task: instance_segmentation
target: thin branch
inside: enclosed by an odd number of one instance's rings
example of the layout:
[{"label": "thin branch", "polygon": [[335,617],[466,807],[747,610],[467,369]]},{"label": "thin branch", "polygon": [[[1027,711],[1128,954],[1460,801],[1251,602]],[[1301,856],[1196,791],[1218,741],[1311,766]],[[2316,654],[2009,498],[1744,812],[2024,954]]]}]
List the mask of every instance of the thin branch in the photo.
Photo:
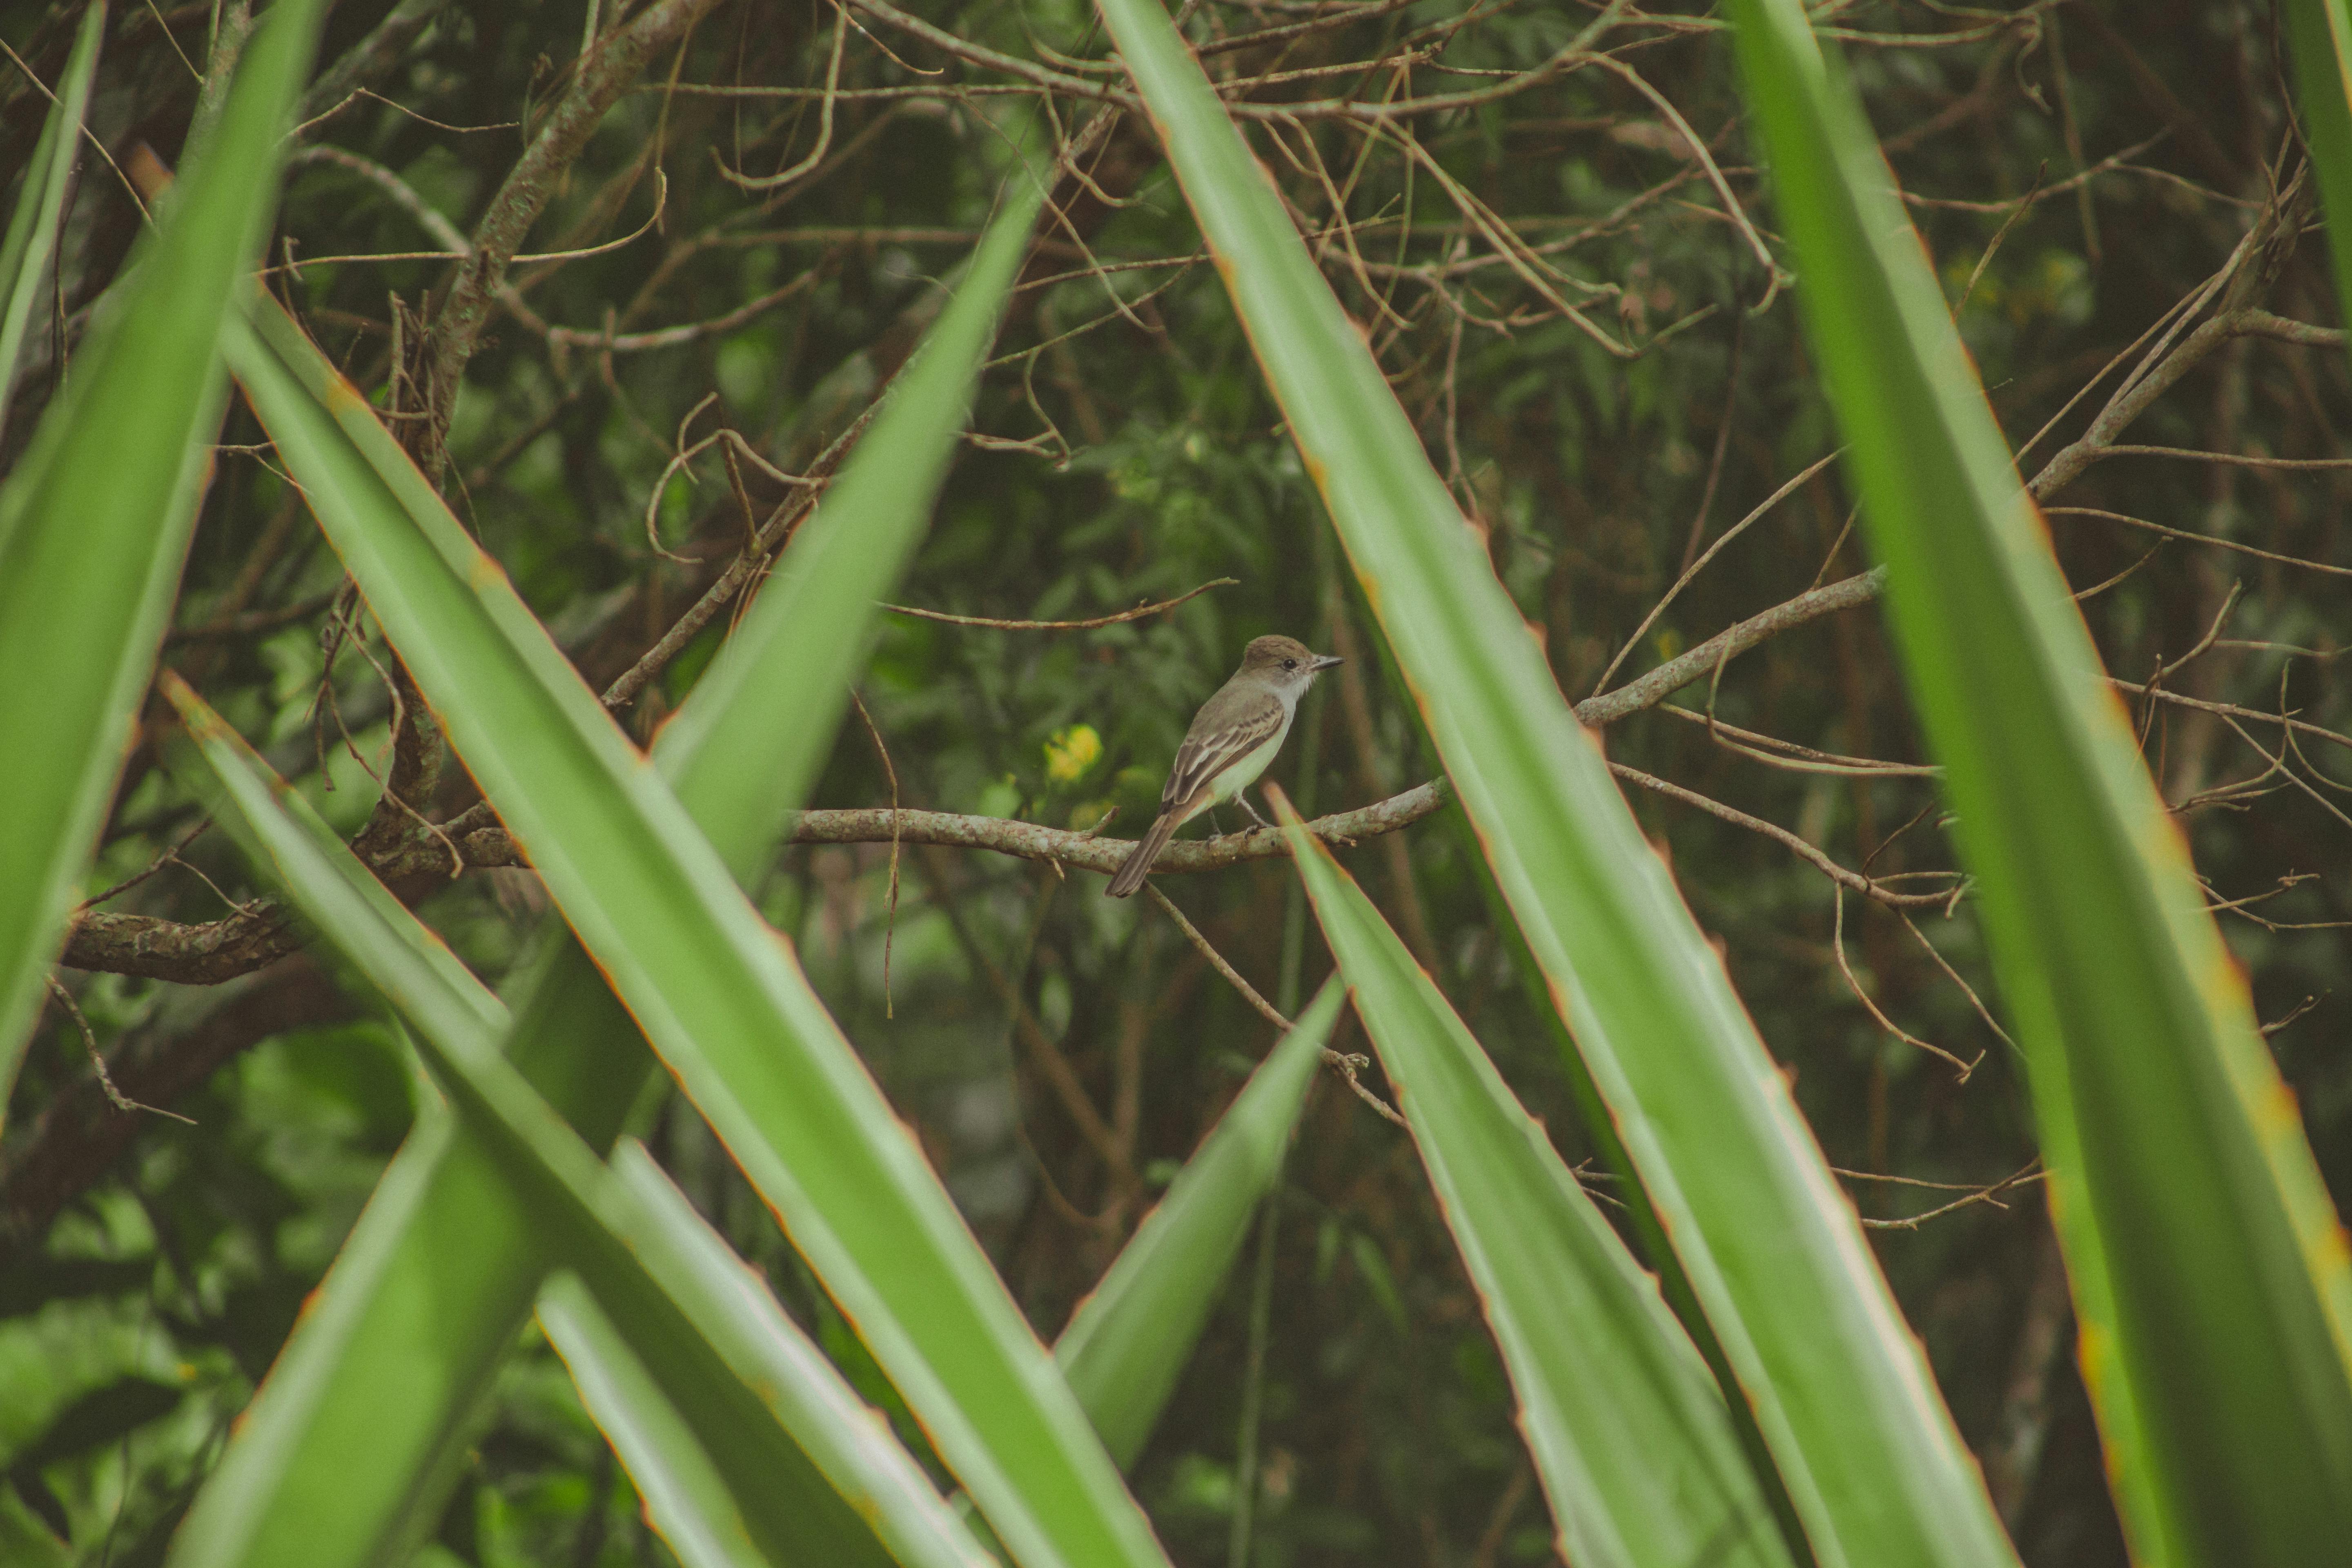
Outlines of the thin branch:
[{"label": "thin branch", "polygon": [[1861,1223],[1865,1228],[1915,1230],[1927,1221],[1959,1209],[1981,1203],[1991,1203],[1994,1206],[2005,1208],[1999,1201],[2000,1195],[2016,1187],[2046,1179],[2046,1173],[2030,1166],[2000,1183],[1971,1192],[1961,1197],[1919,1215],[1897,1220],[1862,1218]]},{"label": "thin branch", "polygon": [[2296,471],[2319,471],[2352,468],[2352,458],[2287,458],[2157,446],[2116,445],[2100,449],[2095,456],[2099,458],[2138,456],[2187,459],[2236,466]]},{"label": "thin branch", "polygon": [[886,611],[945,624],[1007,630],[1043,630],[1053,631],[1088,630],[1145,618],[1179,605],[1216,587],[1239,584],[1236,579],[1223,577],[1208,582],[1175,598],[1092,619],[1065,621],[1013,620],[957,615],[885,603],[878,606]]},{"label": "thin branch", "polygon": [[[1145,887],[1205,960],[1247,1000],[1255,1010],[1286,1034],[1294,1026],[1233,968],[1157,885],[1147,880]],[[1370,1059],[1360,1055],[1340,1053],[1327,1047],[1321,1052],[1324,1062],[1340,1075],[1353,1094],[1386,1120],[1410,1131],[1410,1125],[1395,1109],[1363,1085],[1357,1076],[1370,1065]]]},{"label": "thin branch", "polygon": [[1189,941],[1223,978],[1235,988],[1260,1016],[1286,1033],[1294,1025],[1262,996],[1213,947],[1172,901],[1155,885],[1147,880],[1146,887],[1160,908],[1173,920]]},{"label": "thin branch", "polygon": [[2205,700],[2110,676],[2107,682],[2118,691],[2182,707],[2267,723],[2280,724],[2296,733],[2313,736],[2352,751],[2352,737],[2288,715],[2249,709],[2234,704]]},{"label": "thin branch", "polygon": [[134,1100],[120,1090],[110,1074],[92,1027],[68,989],[53,974],[47,981],[49,990],[81,1034],[96,1079],[111,1106],[126,1115],[142,1110],[194,1125],[194,1118]]},{"label": "thin branch", "polygon": [[898,830],[899,812],[899,788],[895,765],[877,723],[854,687],[850,695],[885,769],[890,792],[892,830],[890,839],[885,942],[882,973],[886,1005],[886,1019],[895,1017],[891,982],[895,922],[898,906],[901,839]]},{"label": "thin branch", "polygon": [[[1939,907],[1951,901],[1951,890],[1927,894],[1903,894],[1846,868],[1794,833],[1693,791],[1612,761],[1609,764],[1612,773],[1642,787],[1695,807],[1725,821],[1773,839],[1811,864],[1839,886],[1895,907]],[[1937,874],[1959,877],[1958,872]]]},{"label": "thin branch", "polygon": [[1596,695],[1674,600],[1723,550],[1841,454],[1843,447],[1826,454],[1777,489],[1748,514],[1712,542],[1673,584],[1628,637],[1595,683],[1594,691]]},{"label": "thin branch", "polygon": [[439,435],[454,408],[458,383],[523,239],[605,114],[656,52],[673,43],[716,5],[717,0],[658,0],[627,25],[607,35],[579,65],[571,88],[547,115],[530,145],[491,199],[433,328],[426,352],[425,405],[434,416],[433,437],[419,450],[429,474],[438,476],[447,458]]},{"label": "thin branch", "polygon": [[1852,992],[1885,1030],[1909,1044],[1946,1060],[1958,1068],[1959,1082],[1965,1083],[1983,1057],[1981,1050],[1976,1059],[1963,1063],[1955,1054],[1908,1033],[1888,1018],[1857,980],[1846,957],[1843,941],[1843,885],[1833,887],[1833,919],[1832,951],[1838,967]]},{"label": "thin branch", "polygon": [[1683,140],[1719,196],[1734,224],[1766,272],[1769,280],[1764,299],[1752,309],[1759,314],[1769,308],[1781,285],[1790,279],[1749,219],[1706,147],[1673,103],[1630,66],[1604,53],[1592,56],[1590,63],[1620,77],[1654,105]]},{"label": "thin branch", "polygon": [[845,0],[835,0],[837,17],[821,103],[819,134],[815,146],[806,156],[774,175],[749,177],[728,166],[716,147],[709,148],[711,160],[722,176],[740,188],[748,191],[770,191],[795,183],[823,162],[832,140],[839,76],[846,34],[852,23]]},{"label": "thin branch", "polygon": [[1898,910],[1897,914],[1906,929],[1944,973],[1966,996],[1979,1017],[1994,1034],[2014,1051],[2019,1049],[2014,1040],[2000,1024],[1979,994],[1918,929],[1907,914]]},{"label": "thin branch", "polygon": [[2086,516],[2120,523],[2169,538],[2202,544],[2331,575],[2352,576],[2352,568],[2278,553],[2210,534],[2174,528],[2099,508],[2066,506],[2053,506],[2043,509],[2051,516]]},{"label": "thin branch", "polygon": [[180,852],[187,848],[213,825],[213,818],[205,816],[142,870],[84,900],[77,909],[77,914],[98,907],[148,880],[166,866],[179,862]]}]

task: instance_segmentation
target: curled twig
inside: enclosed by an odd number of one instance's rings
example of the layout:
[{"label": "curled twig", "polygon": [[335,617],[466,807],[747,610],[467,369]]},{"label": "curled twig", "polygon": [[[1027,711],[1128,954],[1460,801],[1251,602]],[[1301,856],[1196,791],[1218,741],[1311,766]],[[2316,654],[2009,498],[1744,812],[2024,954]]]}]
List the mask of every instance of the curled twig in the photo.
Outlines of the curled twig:
[{"label": "curled twig", "polygon": [[1949,1062],[1958,1070],[1958,1081],[1965,1082],[1983,1058],[1981,1050],[1977,1058],[1965,1063],[1951,1052],[1912,1035],[1894,1023],[1875,1004],[1855,976],[1848,962],[1843,943],[1843,886],[1833,884],[1833,925],[1832,950],[1840,971],[1851,990],[1882,1027],[1905,1042]]}]

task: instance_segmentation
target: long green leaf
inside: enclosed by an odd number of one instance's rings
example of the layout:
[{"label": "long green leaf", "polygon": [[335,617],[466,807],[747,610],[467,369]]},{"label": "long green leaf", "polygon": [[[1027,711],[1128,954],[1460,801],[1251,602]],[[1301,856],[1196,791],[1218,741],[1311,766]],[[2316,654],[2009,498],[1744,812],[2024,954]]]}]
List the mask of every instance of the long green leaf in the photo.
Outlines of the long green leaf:
[{"label": "long green leaf", "polygon": [[0,495],[0,754],[11,759],[8,812],[0,815],[0,1119],[34,1017],[123,755],[184,562],[226,395],[215,348],[224,311],[263,241],[283,158],[283,135],[310,58],[322,6],[315,0],[289,0],[274,11],[240,66],[216,133],[196,151],[152,242],[144,245]]},{"label": "long green leaf", "polygon": [[[554,1261],[542,1231],[484,1147],[442,1117],[413,1132],[390,1164],[173,1542],[172,1568],[338,1568],[402,1560],[403,1547],[429,1529],[465,1458],[489,1378],[529,1315],[539,1283]],[[595,971],[571,943],[562,943],[528,980],[509,1052],[517,1069],[594,1149],[609,1146],[646,1078],[648,1059]]]},{"label": "long green leaf", "polygon": [[2138,1552],[2148,1561],[2283,1565],[2340,1557],[2352,1535],[2352,1263],[2292,1101],[2258,1031],[2244,981],[2206,908],[2181,837],[2153,783],[1948,315],[1852,89],[1793,0],[1742,0],[1734,8],[1743,75],[1774,175],[1775,204],[1802,266],[1804,319],[1843,432],[1872,544],[1887,567],[1891,624],[1976,884],[1995,970],[2029,1060],[2062,1240],[2077,1281],[2096,1277],[2084,1313],[2095,1398],[2128,1389],[2129,1411],[2107,1430]]},{"label": "long green leaf", "polygon": [[1201,70],[1154,0],[1098,0],[1123,59],[1142,93],[1275,394],[1495,872],[1771,1454],[1815,1552],[1826,1568],[1891,1563],[1992,1565],[2014,1562],[1985,1490],[1846,1201],[1726,975],[1565,700],[1365,344],[1316,268],[1282,205]]},{"label": "long green leaf", "polygon": [[[402,1201],[370,1205],[175,1542],[174,1568],[358,1563],[396,1554],[404,1532],[423,1527],[466,1453],[471,1412],[525,1318],[549,1262],[536,1232],[478,1145],[464,1138],[403,1148],[385,1184]],[[919,540],[1009,274],[1002,265],[959,288],[957,310],[898,378],[833,490],[796,535],[728,645],[727,680],[705,679],[656,742],[653,757],[722,855],[738,866],[761,865],[827,754],[849,681],[862,663],[870,611]],[[577,941],[558,940],[522,983],[508,1054],[518,1070],[594,1148],[610,1145],[652,1062],[636,1028]],[[1034,192],[1018,188],[991,228],[1024,233],[1034,217]],[[291,333],[285,343],[314,387],[336,386],[332,368]],[[724,776],[751,758],[768,770],[763,791],[735,789]],[[367,449],[397,471],[401,460],[376,440]]]},{"label": "long green leaf", "polygon": [[[347,851],[330,827],[174,676],[163,687],[184,718],[204,768],[195,784],[215,813],[352,964],[408,1019],[507,1182],[507,1201],[525,1213],[563,1266],[579,1271],[602,1305],[597,1322],[586,1325],[585,1354],[596,1353],[595,1328],[611,1323],[629,1344],[629,1364],[609,1368],[618,1397],[640,1371],[656,1374],[666,1391],[664,1410],[638,1412],[645,1421],[682,1423],[732,1499],[716,1510],[665,1521],[675,1539],[722,1544],[741,1534],[780,1563],[899,1563],[929,1568],[971,1568],[974,1548],[916,1464],[640,1150],[625,1148],[616,1177],[498,1053],[506,1008]],[[707,1491],[687,1465],[668,1491],[644,1482],[656,1509],[693,1506]],[[609,1432],[625,1459],[644,1429]]]},{"label": "long green leaf", "polygon": [[[571,1373],[583,1405],[614,1447],[643,1501],[646,1516],[684,1568],[761,1568],[766,1563],[709,1456],[664,1390],[575,1275],[564,1270],[551,1277],[541,1288],[537,1314],[544,1331]],[[604,1507],[604,1499],[591,1498],[591,1508]]]},{"label": "long green leaf", "polygon": [[95,0],[88,8],[52,106],[30,161],[4,238],[0,240],[0,430],[4,430],[26,331],[52,260],[105,28],[107,8],[102,0]]},{"label": "long green leaf", "polygon": [[178,714],[198,766],[175,769],[213,816],[228,827],[249,859],[294,899],[298,907],[373,987],[383,994],[417,1028],[438,1037],[498,1037],[508,1023],[508,1009],[449,949],[361,864],[330,826],[173,670],[160,673],[156,686]]},{"label": "long green leaf", "polygon": [[1562,1557],[1590,1568],[1677,1568],[1693,1563],[1779,1568],[1791,1560],[1715,1380],[1662,1297],[1408,949],[1277,792],[1272,794],[1317,915],[1389,1076],[1496,1335],[1518,1398],[1518,1417],[1557,1522]]},{"label": "long green leaf", "polygon": [[[264,310],[257,331],[232,335],[227,353],[278,449],[476,781],[530,856],[575,933],[858,1331],[1013,1554],[1031,1563],[1162,1563],[1151,1531],[1065,1385],[929,1168],[786,949],[764,925],[685,808],[615,727],[490,559],[481,552],[363,404],[279,312]],[[942,317],[932,345],[955,364],[971,361],[947,345],[984,342],[1025,243],[1025,228],[1002,225],[984,240],[967,289]],[[862,621],[871,558],[854,584],[845,567],[827,586],[850,593]],[[968,397],[967,382],[953,388],[951,413]]]},{"label": "long green leaf", "polygon": [[[559,1254],[576,1267],[609,1322],[707,1458],[731,1509],[674,1521],[674,1531],[724,1540],[731,1515],[771,1563],[791,1565],[903,1563],[908,1568],[982,1568],[987,1558],[880,1416],[863,1404],[817,1347],[786,1318],[756,1274],[732,1255],[639,1146],[625,1143],[609,1171],[485,1042],[419,1040],[470,1127],[486,1139],[505,1173],[557,1234]],[[625,1459],[630,1458],[628,1435],[606,1429]]]},{"label": "long green leaf", "polygon": [[1244,1239],[1251,1215],[1276,1176],[1324,1045],[1345,997],[1336,979],[1327,984],[1266,1058],[1074,1315],[1055,1346],[1055,1359],[1114,1459],[1125,1469],[1138,1458],[1192,1351]]},{"label": "long green leaf", "polygon": [[2344,320],[2352,321],[2352,7],[2344,0],[2286,0],[2284,6],[2291,37],[2297,102],[2329,231],[2329,247]]}]

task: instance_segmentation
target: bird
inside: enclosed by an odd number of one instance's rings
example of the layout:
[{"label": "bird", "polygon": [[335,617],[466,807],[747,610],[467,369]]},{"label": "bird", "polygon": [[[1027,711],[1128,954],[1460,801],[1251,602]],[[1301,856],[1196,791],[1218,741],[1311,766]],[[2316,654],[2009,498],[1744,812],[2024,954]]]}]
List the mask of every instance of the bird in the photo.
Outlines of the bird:
[{"label": "bird", "polygon": [[1125,899],[1139,890],[1157,857],[1177,827],[1212,807],[1236,799],[1260,826],[1267,826],[1241,793],[1260,776],[1284,743],[1300,700],[1320,672],[1345,662],[1340,657],[1316,654],[1294,637],[1270,634],[1249,642],[1237,671],[1198,711],[1175,756],[1155,821],[1113,877],[1106,894]]}]

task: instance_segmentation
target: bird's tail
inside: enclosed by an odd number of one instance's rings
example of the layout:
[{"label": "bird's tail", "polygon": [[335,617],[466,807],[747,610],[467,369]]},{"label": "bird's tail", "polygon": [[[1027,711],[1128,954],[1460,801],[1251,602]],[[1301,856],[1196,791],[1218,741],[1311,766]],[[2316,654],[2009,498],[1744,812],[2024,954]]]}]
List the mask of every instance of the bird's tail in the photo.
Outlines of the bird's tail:
[{"label": "bird's tail", "polygon": [[1163,810],[1155,819],[1150,829],[1116,872],[1107,890],[1108,897],[1128,898],[1140,888],[1150,869],[1179,823],[1176,814]]}]

